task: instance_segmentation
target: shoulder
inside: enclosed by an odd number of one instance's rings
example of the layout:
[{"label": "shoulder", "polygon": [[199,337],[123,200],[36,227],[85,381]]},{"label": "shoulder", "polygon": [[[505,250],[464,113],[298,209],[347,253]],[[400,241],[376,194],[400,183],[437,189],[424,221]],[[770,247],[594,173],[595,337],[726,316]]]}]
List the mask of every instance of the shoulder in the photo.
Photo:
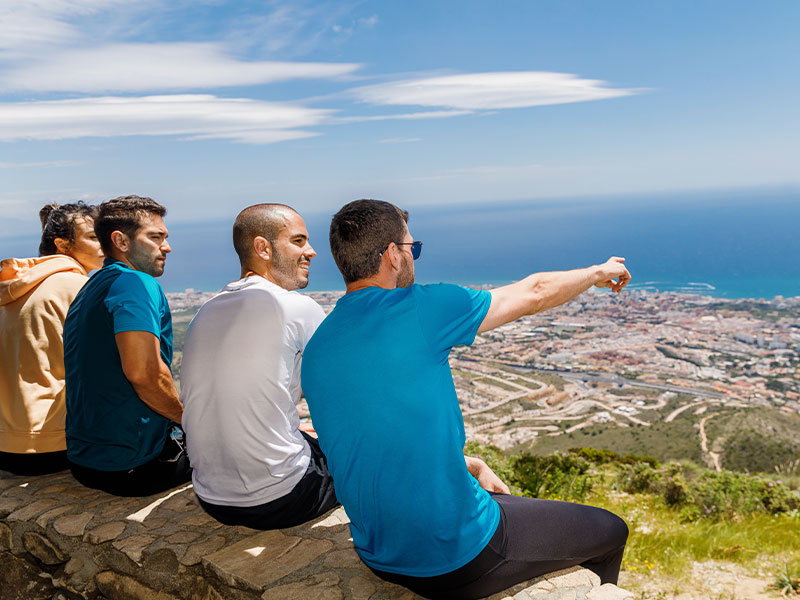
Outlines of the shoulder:
[{"label": "shoulder", "polygon": [[282,290],[283,293],[276,294],[276,298],[282,308],[288,320],[293,320],[312,321],[321,322],[325,315],[324,311],[320,305],[310,297],[295,291],[290,291]]},{"label": "shoulder", "polygon": [[64,271],[53,274],[46,278],[39,287],[43,290],[56,292],[74,296],[85,284],[89,280],[88,276],[75,272]]},{"label": "shoulder", "polygon": [[135,298],[139,298],[143,301],[150,299],[154,301],[159,301],[165,297],[163,290],[158,282],[151,275],[138,271],[127,269],[119,269],[119,273],[111,284],[108,294],[118,295],[129,294]]},{"label": "shoulder", "polygon": [[72,272],[59,272],[49,276],[38,285],[32,293],[28,302],[29,310],[36,313],[47,312],[65,313],[79,292],[88,280],[88,276]]},{"label": "shoulder", "polygon": [[438,300],[439,301],[466,300],[477,299],[490,294],[487,290],[478,290],[455,284],[443,283],[437,283],[435,284],[416,285],[411,286],[412,293],[421,300],[428,301]]}]

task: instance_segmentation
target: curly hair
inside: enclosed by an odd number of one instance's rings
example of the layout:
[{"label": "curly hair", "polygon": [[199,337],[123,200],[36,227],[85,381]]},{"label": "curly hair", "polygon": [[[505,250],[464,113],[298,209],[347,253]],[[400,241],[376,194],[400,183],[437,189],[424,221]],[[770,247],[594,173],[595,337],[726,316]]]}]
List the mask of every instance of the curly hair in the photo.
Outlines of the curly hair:
[{"label": "curly hair", "polygon": [[98,210],[96,206],[79,202],[60,205],[54,203],[48,204],[40,209],[39,214],[42,227],[42,234],[39,249],[39,256],[47,256],[59,253],[55,243],[56,238],[67,239],[71,244],[74,240],[76,220],[87,219],[96,220]]}]

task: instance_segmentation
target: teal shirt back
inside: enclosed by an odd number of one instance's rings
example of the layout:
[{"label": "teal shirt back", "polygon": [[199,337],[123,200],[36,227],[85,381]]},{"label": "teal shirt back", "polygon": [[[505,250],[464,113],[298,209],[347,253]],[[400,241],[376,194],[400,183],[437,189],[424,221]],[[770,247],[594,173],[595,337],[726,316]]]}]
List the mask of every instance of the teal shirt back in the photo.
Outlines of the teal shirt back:
[{"label": "teal shirt back", "polygon": [[159,455],[164,445],[170,421],[157,413],[140,400],[133,387],[124,375],[114,334],[126,331],[147,331],[159,337],[162,361],[171,365],[173,343],[171,313],[162,288],[151,275],[132,269],[120,261],[106,258],[102,269],[93,275],[77,295],[68,312],[64,327],[64,337],[66,385],[66,431],[67,455],[70,461],[89,468],[105,471],[127,470],[149,462]]},{"label": "teal shirt back", "polygon": [[319,327],[305,349],[302,370],[302,386],[308,402],[314,426],[334,480],[336,494],[350,518],[354,546],[365,563],[378,570],[420,577],[434,576],[453,571],[475,558],[487,545],[499,524],[499,506],[467,471],[463,453],[465,438],[463,421],[449,365],[449,352],[454,345],[471,344],[490,306],[491,294],[454,285],[438,284],[386,290],[375,286],[344,295]]}]

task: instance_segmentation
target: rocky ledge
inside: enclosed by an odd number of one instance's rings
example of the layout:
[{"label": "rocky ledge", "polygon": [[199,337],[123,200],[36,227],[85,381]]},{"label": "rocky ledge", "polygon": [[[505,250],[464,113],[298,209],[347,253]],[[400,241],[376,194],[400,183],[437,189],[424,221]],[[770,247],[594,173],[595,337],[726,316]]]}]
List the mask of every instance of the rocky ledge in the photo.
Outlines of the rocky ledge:
[{"label": "rocky ledge", "polygon": [[[200,509],[190,485],[148,498],[119,498],[81,486],[67,473],[28,478],[18,477],[0,471],[0,600],[76,599],[141,600],[257,600],[411,600],[419,597],[405,589],[379,580],[361,562],[353,549],[346,513],[340,508],[309,524],[279,531],[260,532],[248,528],[223,526]],[[492,600],[631,600],[633,595],[610,584],[601,586],[598,577],[583,568],[572,568],[529,581],[494,596]]]}]

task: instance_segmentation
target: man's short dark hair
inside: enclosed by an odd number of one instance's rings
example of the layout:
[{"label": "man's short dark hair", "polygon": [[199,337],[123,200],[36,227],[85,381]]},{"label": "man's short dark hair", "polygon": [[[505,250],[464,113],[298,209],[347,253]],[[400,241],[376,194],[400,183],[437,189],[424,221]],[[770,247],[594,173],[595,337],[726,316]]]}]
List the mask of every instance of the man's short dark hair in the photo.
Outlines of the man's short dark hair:
[{"label": "man's short dark hair", "polygon": [[253,253],[253,240],[259,236],[264,238],[274,246],[275,241],[286,224],[284,217],[287,210],[293,213],[297,212],[291,207],[283,204],[271,203],[264,203],[251,206],[244,209],[237,215],[233,227],[233,244],[241,265],[245,266]]},{"label": "man's short dark hair", "polygon": [[330,228],[329,237],[332,255],[344,279],[346,285],[374,275],[379,271],[381,260],[381,253],[391,242],[398,243],[403,242],[408,216],[407,212],[388,202],[370,199],[362,199],[348,203],[333,217]]},{"label": "man's short dark hair", "polygon": [[111,239],[111,234],[115,231],[120,231],[130,238],[134,237],[136,233],[142,225],[142,221],[149,215],[156,215],[162,217],[166,214],[166,208],[150,198],[132,195],[115,198],[101,204],[94,225],[95,233],[106,256],[111,256],[111,252],[115,247]]}]

